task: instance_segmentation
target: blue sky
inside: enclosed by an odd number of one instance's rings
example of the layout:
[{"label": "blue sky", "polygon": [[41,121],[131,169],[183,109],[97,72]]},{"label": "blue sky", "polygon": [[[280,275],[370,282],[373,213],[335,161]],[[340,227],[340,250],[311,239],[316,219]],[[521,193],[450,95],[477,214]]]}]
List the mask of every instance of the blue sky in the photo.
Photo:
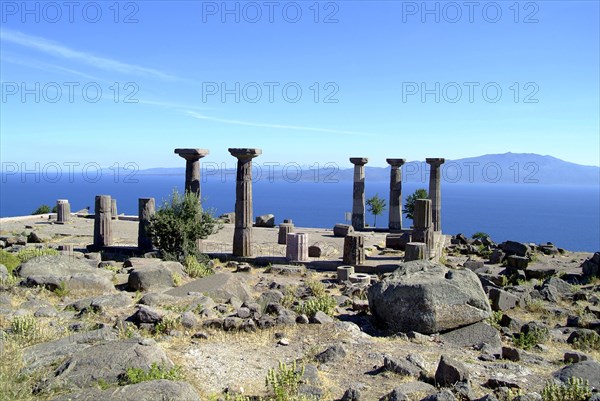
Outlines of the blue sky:
[{"label": "blue sky", "polygon": [[478,2],[441,2],[361,1],[237,2],[165,1],[81,2],[40,2],[2,1],[1,72],[2,89],[0,155],[2,162],[33,163],[95,162],[103,166],[133,162],[141,168],[183,166],[183,161],[172,152],[175,147],[206,147],[212,152],[206,161],[231,163],[228,147],[262,147],[262,162],[336,163],[349,168],[348,156],[369,156],[371,166],[385,166],[385,157],[402,157],[412,160],[434,157],[459,158],[491,153],[517,152],[547,154],[580,164],[600,165],[599,1]]}]

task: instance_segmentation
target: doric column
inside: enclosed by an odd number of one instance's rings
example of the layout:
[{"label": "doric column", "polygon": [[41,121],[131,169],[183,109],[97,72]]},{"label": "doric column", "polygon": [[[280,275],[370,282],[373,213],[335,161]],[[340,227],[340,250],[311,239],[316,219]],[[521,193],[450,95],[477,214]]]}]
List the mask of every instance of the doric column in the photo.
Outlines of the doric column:
[{"label": "doric column", "polygon": [[200,176],[200,164],[199,160],[209,154],[209,150],[205,149],[197,149],[187,148],[183,149],[179,148],[174,150],[174,152],[186,160],[186,168],[185,191],[188,192],[195,193],[199,198],[201,197]]},{"label": "doric column", "polygon": [[111,202],[111,197],[108,195],[97,195],[95,198],[95,209],[94,232],[94,247],[98,249],[103,247],[112,245],[112,225]]},{"label": "doric column", "polygon": [[389,231],[398,231],[402,230],[402,175],[401,166],[405,163],[406,159],[390,159],[386,159],[387,163],[391,165],[390,178],[390,187],[389,210]]},{"label": "doric column", "polygon": [[429,198],[432,200],[432,216],[434,231],[441,231],[441,179],[440,166],[445,162],[445,158],[427,158],[426,161],[430,166]]},{"label": "doric column", "polygon": [[432,201],[429,199],[416,199],[414,206],[414,221],[413,219],[414,226],[412,236],[412,241],[424,243],[426,246],[426,255],[430,255],[434,248],[434,235],[432,221]]},{"label": "doric column", "polygon": [[283,223],[279,225],[278,240],[278,244],[286,245],[287,241],[287,234],[291,233],[293,231],[294,227],[293,223]]},{"label": "doric column", "polygon": [[352,225],[355,230],[363,230],[365,226],[365,182],[364,165],[368,163],[368,158],[350,158],[350,162],[354,165],[354,176],[353,197],[352,220]]},{"label": "doric column", "polygon": [[343,263],[347,265],[351,265],[355,266],[365,264],[364,237],[360,234],[348,234],[344,239]]},{"label": "doric column", "polygon": [[309,260],[308,251],[308,233],[288,233],[286,240],[286,258],[291,262],[305,262]]},{"label": "doric column", "polygon": [[62,224],[66,223],[70,221],[70,205],[67,199],[58,199],[57,202],[57,218],[56,223],[61,224]]},{"label": "doric column", "polygon": [[236,188],[235,217],[235,228],[233,242],[233,255],[244,257],[251,256],[253,214],[252,183],[252,159],[262,154],[262,150],[255,148],[228,148],[230,154],[238,159],[237,165]]},{"label": "doric column", "polygon": [[150,219],[154,215],[155,211],[155,198],[138,198],[138,214],[139,218],[138,233],[138,248],[144,251],[148,251],[153,249],[152,239],[149,232]]}]

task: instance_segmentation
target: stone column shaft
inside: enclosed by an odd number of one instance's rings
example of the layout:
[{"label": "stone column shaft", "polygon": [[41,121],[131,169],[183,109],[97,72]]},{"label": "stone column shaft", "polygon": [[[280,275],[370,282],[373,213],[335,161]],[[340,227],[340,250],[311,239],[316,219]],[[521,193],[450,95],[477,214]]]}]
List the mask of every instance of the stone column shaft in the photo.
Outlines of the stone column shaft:
[{"label": "stone column shaft", "polygon": [[364,165],[368,162],[368,158],[350,158],[350,161],[354,166],[353,202],[352,215],[352,225],[355,230],[363,230],[365,226],[365,180]]},{"label": "stone column shaft", "polygon": [[95,197],[95,209],[94,232],[94,247],[99,248],[112,245],[113,240],[112,231],[111,197],[107,195],[99,195]]},{"label": "stone column shaft", "polygon": [[59,199],[58,201],[57,199],[57,218],[56,222],[60,224],[62,224],[66,223],[70,221],[70,205],[68,201],[68,200],[63,199]]},{"label": "stone column shaft", "polygon": [[278,244],[286,245],[287,241],[287,234],[291,233],[293,231],[294,227],[295,226],[291,223],[283,223],[279,225],[278,240]]},{"label": "stone column shaft", "polygon": [[385,159],[391,165],[390,178],[390,188],[389,211],[389,227],[390,231],[398,231],[402,230],[402,175],[401,166],[405,163],[405,159]]},{"label": "stone column shaft", "polygon": [[440,166],[445,162],[445,158],[427,158],[426,161],[430,166],[429,196],[432,202],[432,218],[434,231],[441,231],[441,177]]},{"label": "stone column shaft", "polygon": [[286,258],[291,262],[304,262],[309,260],[308,251],[309,246],[308,243],[308,233],[288,233],[286,240]]},{"label": "stone column shaft", "polygon": [[154,215],[155,211],[155,198],[139,198],[138,203],[138,214],[139,218],[138,233],[138,248],[144,251],[148,251],[153,249],[152,239],[149,232],[150,219]]},{"label": "stone column shaft", "polygon": [[432,222],[432,201],[429,199],[419,199],[415,201],[414,214],[414,227],[412,237],[412,241],[417,242],[424,243],[426,247],[425,251],[427,256],[434,250],[434,232]]},{"label": "stone column shaft", "polygon": [[196,194],[201,199],[200,172],[200,162],[199,160],[210,153],[207,149],[193,149],[188,148],[184,149],[178,148],[174,152],[186,160],[185,187],[185,191]]},{"label": "stone column shaft", "polygon": [[364,243],[364,237],[359,234],[348,234],[344,239],[343,262],[344,264],[351,265],[355,266],[364,264],[365,260]]},{"label": "stone column shaft", "polygon": [[236,186],[235,221],[235,228],[233,240],[233,256],[247,257],[252,255],[252,236],[253,214],[252,177],[252,159],[262,153],[261,149],[245,148],[230,148],[229,152],[238,159],[237,165]]}]

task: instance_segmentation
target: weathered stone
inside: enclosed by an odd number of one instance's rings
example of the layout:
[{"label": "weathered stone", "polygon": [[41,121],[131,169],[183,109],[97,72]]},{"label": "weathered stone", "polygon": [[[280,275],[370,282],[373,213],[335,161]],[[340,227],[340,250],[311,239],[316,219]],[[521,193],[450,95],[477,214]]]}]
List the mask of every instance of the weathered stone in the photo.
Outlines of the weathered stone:
[{"label": "weathered stone", "polygon": [[359,389],[353,388],[348,388],[344,393],[340,401],[362,401],[361,393]]},{"label": "weathered stone", "polygon": [[365,263],[364,240],[363,236],[359,234],[348,234],[344,239],[344,244],[343,263],[349,265],[357,266]]},{"label": "weathered stone", "polygon": [[458,400],[456,398],[450,390],[442,390],[442,391],[432,395],[430,395],[422,399],[421,401],[454,401]]},{"label": "weathered stone", "polygon": [[199,160],[209,154],[208,149],[197,149],[189,148],[183,149],[179,148],[174,150],[174,152],[186,160],[185,191],[196,194],[199,199],[201,199],[200,176],[200,162]]},{"label": "weathered stone", "polygon": [[434,231],[441,231],[441,177],[440,166],[445,162],[445,158],[426,158],[426,163],[430,165],[429,197],[431,199],[432,221]]},{"label": "weathered stone", "polygon": [[140,368],[148,371],[153,363],[169,368],[173,365],[164,352],[153,340],[147,339],[124,340],[104,342],[85,349],[71,356],[57,369],[53,378],[47,382],[48,387],[59,386],[66,388],[82,388],[96,386],[100,380],[108,384],[116,384],[125,373],[128,368]]},{"label": "weathered stone", "polygon": [[140,305],[136,311],[128,320],[138,325],[143,323],[156,324],[160,322],[163,317],[163,313],[160,312],[150,307],[144,305]]},{"label": "weathered stone", "polygon": [[404,260],[406,262],[424,260],[428,258],[427,244],[419,242],[412,242],[406,244]]},{"label": "weathered stone", "polygon": [[96,249],[100,249],[103,247],[112,245],[113,241],[112,227],[111,198],[109,195],[98,195],[95,199],[95,208],[94,231],[94,242],[93,244]]},{"label": "weathered stone", "polygon": [[320,363],[325,364],[334,362],[338,362],[342,360],[346,357],[347,353],[346,349],[341,345],[335,345],[328,348],[316,356],[316,360]]},{"label": "weathered stone", "polygon": [[404,233],[402,234],[388,234],[386,237],[386,248],[404,251],[407,243],[412,242],[412,233]]},{"label": "weathered stone", "polygon": [[332,257],[338,254],[338,251],[335,246],[330,243],[326,242],[316,242],[308,248],[308,257],[315,257],[319,258],[326,257]]},{"label": "weathered stone", "polygon": [[445,355],[442,355],[439,362],[435,375],[435,380],[438,385],[446,387],[451,386],[460,381],[468,381],[470,376],[468,370],[464,364]]},{"label": "weathered stone", "polygon": [[138,215],[139,219],[138,228],[138,248],[143,251],[149,251],[153,249],[152,238],[149,231],[150,221],[155,212],[155,198],[138,198]]},{"label": "weathered stone", "polygon": [[451,343],[457,346],[466,347],[472,347],[481,348],[484,344],[490,347],[499,349],[502,346],[500,334],[496,329],[484,322],[479,322],[447,332],[441,335],[441,339],[446,342]]},{"label": "weathered stone", "polygon": [[354,274],[354,266],[340,266],[338,267],[337,268],[337,281],[340,283],[347,281],[349,281],[351,275]]},{"label": "weathered stone", "polygon": [[354,232],[354,228],[350,225],[344,224],[336,224],[333,229],[334,236],[337,237],[344,237],[349,234]]},{"label": "weathered stone", "polygon": [[385,160],[391,165],[390,174],[390,183],[389,206],[389,221],[388,226],[390,230],[402,230],[402,175],[401,166],[405,163],[406,159],[399,159],[389,158]]},{"label": "weathered stone", "polygon": [[582,266],[582,271],[585,276],[600,276],[600,252],[596,252],[593,256],[582,263],[581,268]]},{"label": "weathered stone", "polygon": [[287,241],[287,234],[291,233],[294,229],[294,225],[290,223],[283,223],[279,225],[278,240],[278,244],[286,245]]},{"label": "weathered stone", "polygon": [[352,225],[355,230],[362,230],[365,226],[365,178],[364,167],[368,162],[368,158],[354,157],[349,159],[354,166],[353,202],[352,213]]},{"label": "weathered stone", "polygon": [[516,255],[509,255],[507,258],[507,265],[508,267],[520,270],[524,270],[527,268],[529,261],[527,257],[520,256]]},{"label": "weathered stone", "polygon": [[173,277],[171,271],[164,267],[153,267],[143,267],[134,269],[129,275],[128,282],[128,288],[133,291],[155,291],[161,289],[169,288],[174,286]]},{"label": "weathered stone", "polygon": [[275,227],[275,216],[272,214],[267,214],[265,215],[257,216],[255,222],[255,226],[258,227],[271,228]]},{"label": "weathered stone", "polygon": [[233,256],[247,257],[252,256],[252,240],[253,206],[252,183],[252,159],[258,156],[262,153],[262,149],[244,148],[229,148],[230,154],[238,159],[237,165],[236,188],[235,219],[235,227],[233,241]]},{"label": "weathered stone", "polygon": [[333,322],[333,318],[321,311],[317,311],[316,314],[309,320],[313,323],[320,324],[332,323]]},{"label": "weathered stone", "polygon": [[291,262],[304,262],[308,261],[308,233],[288,233],[286,241],[286,258]]},{"label": "weathered stone", "polygon": [[425,334],[429,334],[453,329],[478,322],[490,316],[491,310],[486,296],[477,275],[468,270],[450,270],[446,267],[427,261],[415,261],[402,264],[395,272],[369,288],[368,297],[371,310],[374,316],[384,321],[392,330],[406,332],[413,330]]},{"label": "weathered stone", "polygon": [[600,363],[593,361],[584,361],[570,365],[569,365],[561,369],[553,375],[565,384],[570,377],[576,377],[587,381],[590,388],[600,389]]},{"label": "weathered stone", "polygon": [[161,379],[161,380],[146,381],[141,383],[103,390],[97,389],[87,389],[55,398],[51,401],[88,401],[92,400],[113,401],[143,401],[166,400],[191,401],[202,401],[191,385],[185,382]]},{"label": "weathered stone", "polygon": [[530,246],[526,244],[514,241],[506,241],[497,246],[507,255],[515,255],[523,257],[529,256],[531,252]]},{"label": "weathered stone", "polygon": [[165,294],[180,297],[184,297],[191,293],[205,294],[217,302],[226,302],[234,296],[243,301],[247,301],[251,299],[250,290],[247,286],[238,276],[231,273],[218,273],[206,277],[197,279],[179,287],[168,290]]},{"label": "weathered stone", "polygon": [[384,359],[384,364],[383,366],[385,370],[393,372],[403,376],[408,376],[418,378],[426,373],[422,369],[406,359],[398,359],[385,356]]},{"label": "weathered stone", "polygon": [[494,288],[490,288],[489,292],[489,296],[491,303],[492,310],[497,311],[504,311],[515,308],[519,302],[519,298],[512,294],[506,291],[499,289]]},{"label": "weathered stone", "polygon": [[502,250],[498,249],[494,249],[491,254],[490,257],[489,262],[492,264],[498,264],[502,263],[505,257],[505,253]]},{"label": "weathered stone", "polygon": [[588,356],[582,353],[578,352],[570,351],[572,352],[565,352],[564,355],[563,359],[565,363],[576,363],[586,361],[589,359]]},{"label": "weathered stone", "polygon": [[523,359],[522,350],[516,348],[510,347],[502,347],[502,358],[505,359],[515,362],[521,361]]}]

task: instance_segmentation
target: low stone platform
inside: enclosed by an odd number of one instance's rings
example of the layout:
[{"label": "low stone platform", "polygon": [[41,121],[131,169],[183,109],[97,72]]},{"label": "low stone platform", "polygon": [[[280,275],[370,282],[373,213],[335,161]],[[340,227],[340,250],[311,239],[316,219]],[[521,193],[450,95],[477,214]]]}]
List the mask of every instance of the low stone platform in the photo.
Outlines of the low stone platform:
[{"label": "low stone platform", "polygon": [[[84,248],[93,242],[93,232],[94,220],[92,215],[73,215],[70,222],[66,224],[55,224],[55,215],[27,216],[0,219],[0,231],[2,235],[26,233],[30,231],[35,231],[52,238],[50,244],[71,244],[76,248]],[[286,264],[286,245],[278,244],[278,227],[272,228],[254,227],[253,234],[252,257],[236,257],[232,256],[234,224],[225,224],[222,230],[206,239],[201,241],[201,251],[221,260],[232,260],[245,261],[258,265]],[[371,273],[393,271],[402,260],[403,252],[381,252],[385,246],[385,239],[388,232],[381,229],[370,231],[363,230],[366,258],[365,264],[356,267],[356,272]],[[332,229],[294,227],[294,232],[308,234],[310,245],[318,243],[327,247],[333,254],[320,257],[311,257],[303,264],[310,269],[335,271],[338,265],[342,265],[344,238],[334,236]],[[121,215],[118,220],[113,220],[112,227],[114,244],[108,249],[111,254],[118,253],[122,247],[125,256],[135,255],[138,227],[136,219]],[[440,257],[447,236],[437,232],[435,236],[436,250],[436,258]]]}]

